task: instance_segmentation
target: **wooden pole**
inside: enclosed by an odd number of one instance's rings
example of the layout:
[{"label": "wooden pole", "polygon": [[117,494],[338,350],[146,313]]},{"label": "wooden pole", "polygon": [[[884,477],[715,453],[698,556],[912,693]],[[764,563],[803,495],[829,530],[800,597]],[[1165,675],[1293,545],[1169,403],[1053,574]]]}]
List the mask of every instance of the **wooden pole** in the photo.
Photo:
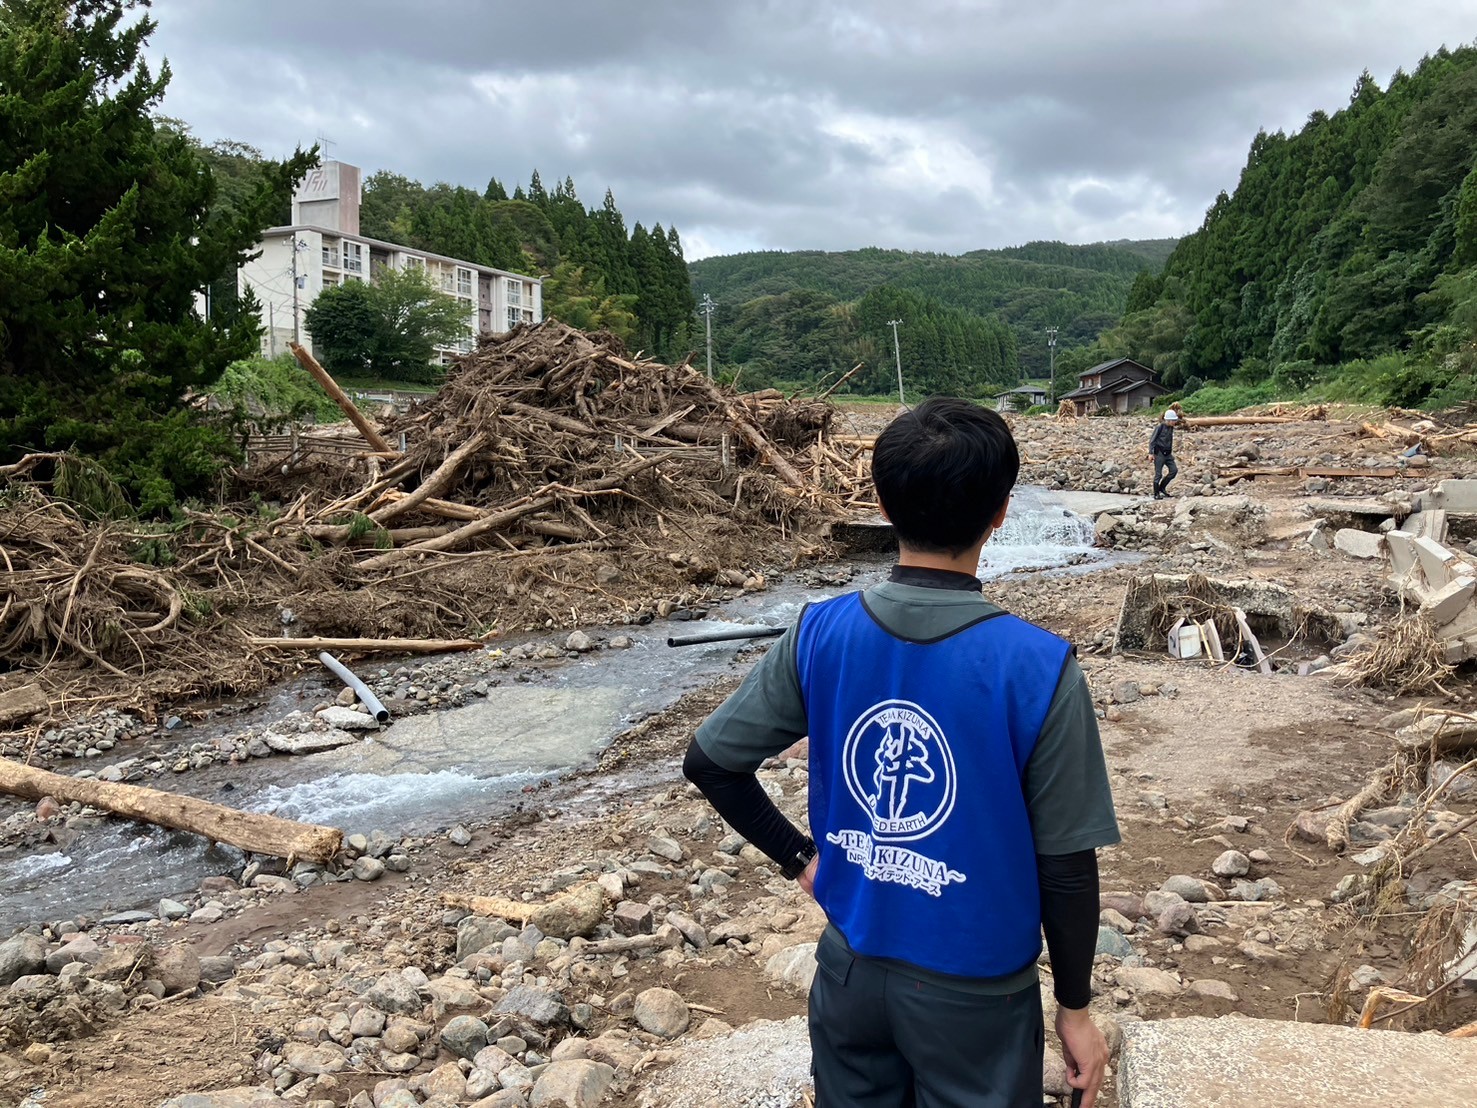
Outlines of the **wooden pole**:
[{"label": "wooden pole", "polygon": [[369,444],[377,451],[393,455],[398,455],[367,418],[358,408],[330,375],[305,348],[294,341],[288,344],[292,352],[302,366],[317,379],[331,399],[337,404]]},{"label": "wooden pole", "polygon": [[196,798],[129,785],[59,775],[0,758],[0,791],[34,801],[49,796],[66,803],[76,802],[131,819],[188,832],[250,852],[327,864],[341,848],[341,830],[233,809]]}]

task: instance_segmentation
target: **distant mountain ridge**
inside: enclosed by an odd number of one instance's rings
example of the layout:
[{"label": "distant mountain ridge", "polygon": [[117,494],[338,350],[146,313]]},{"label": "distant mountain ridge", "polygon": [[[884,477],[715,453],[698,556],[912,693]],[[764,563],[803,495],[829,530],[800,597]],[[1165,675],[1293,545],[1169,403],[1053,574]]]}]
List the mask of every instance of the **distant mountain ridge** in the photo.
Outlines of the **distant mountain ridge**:
[{"label": "distant mountain ridge", "polygon": [[[919,295],[945,309],[956,309],[984,320],[1000,319],[1014,332],[1021,370],[1034,377],[1045,372],[1047,358],[1044,335],[1047,326],[1059,328],[1058,342],[1063,349],[1089,344],[1122,317],[1133,282],[1141,273],[1158,271],[1178,240],[1165,239],[1077,245],[1042,241],[1001,249],[971,251],[960,255],[869,248],[840,252],[810,251],[763,251],[705,258],[689,264],[695,296],[710,295],[719,305],[716,327],[725,315],[733,319],[755,300],[800,292],[818,293],[840,305],[852,303],[878,288]],[[746,325],[753,330],[752,311]]]}]

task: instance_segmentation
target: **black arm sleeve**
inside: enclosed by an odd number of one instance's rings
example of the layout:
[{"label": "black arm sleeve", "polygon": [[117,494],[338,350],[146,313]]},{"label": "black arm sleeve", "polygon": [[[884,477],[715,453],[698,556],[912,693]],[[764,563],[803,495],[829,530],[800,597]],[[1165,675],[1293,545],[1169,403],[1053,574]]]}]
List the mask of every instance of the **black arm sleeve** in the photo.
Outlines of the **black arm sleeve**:
[{"label": "black arm sleeve", "polygon": [[702,792],[724,820],[753,845],[782,866],[792,860],[807,843],[807,836],[794,826],[775,805],[754,774],[727,770],[711,759],[694,740],[689,747],[683,763],[683,774]]},{"label": "black arm sleeve", "polygon": [[1036,856],[1043,926],[1052,967],[1055,997],[1063,1008],[1079,1009],[1087,1006],[1091,998],[1091,972],[1096,949],[1099,914],[1099,877],[1095,850],[1088,849],[1068,854]]}]

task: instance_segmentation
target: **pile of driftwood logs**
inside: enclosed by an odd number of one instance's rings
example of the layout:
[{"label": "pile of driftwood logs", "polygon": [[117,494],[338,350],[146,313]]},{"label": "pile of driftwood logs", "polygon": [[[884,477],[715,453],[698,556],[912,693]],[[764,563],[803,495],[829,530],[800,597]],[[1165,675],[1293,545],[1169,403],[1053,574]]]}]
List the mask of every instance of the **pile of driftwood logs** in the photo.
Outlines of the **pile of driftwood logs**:
[{"label": "pile of driftwood logs", "polygon": [[628,358],[617,340],[550,321],[488,340],[453,369],[439,392],[381,428],[362,487],[303,516],[304,532],[317,542],[372,548],[358,563],[360,570],[379,571],[427,556],[486,548],[502,551],[547,543],[591,543],[711,512],[756,511],[781,525],[802,512],[830,513],[837,506],[832,492],[849,493],[856,460],[824,447],[834,410],[828,402],[792,400],[775,391],[742,395],[723,389],[686,364],[674,366]]}]

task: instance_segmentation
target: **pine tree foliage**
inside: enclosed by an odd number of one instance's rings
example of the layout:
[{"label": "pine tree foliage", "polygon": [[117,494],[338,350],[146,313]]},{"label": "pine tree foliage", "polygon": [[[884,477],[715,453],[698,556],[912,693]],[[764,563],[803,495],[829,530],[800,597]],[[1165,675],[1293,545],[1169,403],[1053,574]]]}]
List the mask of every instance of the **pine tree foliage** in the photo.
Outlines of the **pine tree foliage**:
[{"label": "pine tree foliage", "polygon": [[300,152],[282,165],[266,164],[259,178],[233,196],[233,214],[211,219],[222,187],[189,137],[159,126],[154,117],[171,75],[166,64],[155,75],[142,53],[155,25],[137,0],[7,0],[0,8],[0,407],[0,461],[31,451],[74,449],[102,460],[145,510],[165,508],[178,493],[202,489],[219,464],[226,437],[203,426],[181,403],[189,392],[210,385],[232,361],[254,353],[258,331],[249,304],[229,304],[205,320],[195,309],[196,293],[238,267],[314,159]]},{"label": "pine tree foliage", "polygon": [[1148,313],[1183,331],[1177,348],[1166,352],[1171,384],[1188,375],[1221,380],[1235,371],[1302,363],[1325,366],[1411,349],[1425,330],[1444,325],[1450,298],[1436,292],[1441,282],[1477,261],[1477,47],[1429,55],[1412,73],[1397,73],[1384,90],[1367,72],[1356,81],[1347,106],[1331,116],[1316,111],[1298,133],[1257,134],[1234,194],[1217,197],[1198,232],[1184,240],[1167,262],[1162,287],[1135,289],[1126,325],[1150,330],[1133,313]]},{"label": "pine tree foliage", "polygon": [[587,209],[577,195],[574,181],[567,176],[549,189],[536,169],[527,187],[519,185],[511,196],[495,176],[483,193],[442,183],[428,187],[397,174],[381,171],[366,179],[361,210],[361,229],[365,235],[519,273],[561,276],[544,287],[544,313],[580,326],[575,320],[597,318],[632,344],[657,357],[674,360],[686,354],[693,340],[695,303],[679,236],[675,229],[628,227],[612,193],[607,189],[600,207]]}]

